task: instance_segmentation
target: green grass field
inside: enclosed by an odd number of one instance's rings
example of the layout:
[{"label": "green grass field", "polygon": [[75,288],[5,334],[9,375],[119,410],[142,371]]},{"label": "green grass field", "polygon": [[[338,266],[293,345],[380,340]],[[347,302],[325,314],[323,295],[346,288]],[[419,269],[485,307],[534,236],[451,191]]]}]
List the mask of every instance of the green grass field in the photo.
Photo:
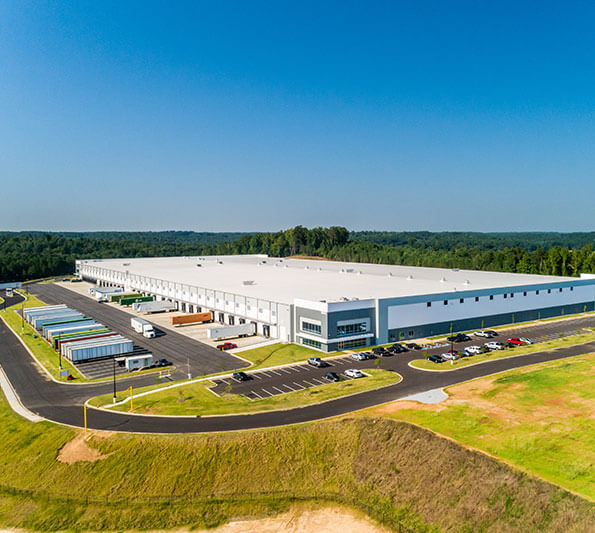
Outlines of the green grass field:
[{"label": "green grass field", "polygon": [[[134,412],[168,415],[209,415],[247,413],[294,408],[322,402],[335,398],[381,387],[399,382],[401,378],[398,374],[384,370],[366,370],[368,377],[328,384],[261,399],[251,400],[243,396],[231,393],[218,396],[206,389],[212,386],[211,382],[196,382],[133,399]],[[92,399],[91,405],[101,406],[112,402],[112,395],[108,394]],[[129,402],[111,409],[122,411],[128,411],[130,407]],[[123,391],[117,399],[123,399],[127,395]]]},{"label": "green grass field", "polygon": [[[238,356],[253,363],[250,369],[274,366],[304,361],[313,356],[324,357],[324,353],[296,344],[288,344],[277,343],[245,351],[238,352]],[[332,356],[340,355],[342,352],[331,353]]]},{"label": "green grass field", "polygon": [[[595,355],[591,354],[541,364],[476,380],[446,389],[451,398],[444,403],[430,406],[419,405],[400,409],[398,401],[391,405],[390,416],[415,423],[506,460],[557,484],[595,500]],[[376,414],[381,407],[370,411]]]},{"label": "green grass field", "polygon": [[[268,516],[287,509],[293,502],[340,503],[355,507],[394,530],[422,532],[449,531],[586,531],[595,517],[592,506],[585,500],[515,471],[492,459],[466,450],[421,428],[385,419],[347,418],[284,428],[224,434],[165,436],[87,433],[87,445],[103,455],[97,462],[80,461],[70,464],[57,461],[63,446],[75,437],[82,438],[85,433],[49,423],[33,424],[13,414],[0,394],[0,437],[2,441],[0,495],[0,527],[39,531],[60,530],[163,530],[173,528],[195,529],[213,527],[231,519]],[[70,454],[71,459],[78,459],[78,452]]]},{"label": "green grass field", "polygon": [[422,370],[445,371],[450,371],[492,360],[529,354],[536,352],[555,349],[573,345],[582,344],[595,340],[595,333],[584,333],[550,341],[541,342],[536,344],[489,352],[469,357],[462,358],[452,362],[434,363],[426,359],[419,359],[411,361],[411,366]]}]

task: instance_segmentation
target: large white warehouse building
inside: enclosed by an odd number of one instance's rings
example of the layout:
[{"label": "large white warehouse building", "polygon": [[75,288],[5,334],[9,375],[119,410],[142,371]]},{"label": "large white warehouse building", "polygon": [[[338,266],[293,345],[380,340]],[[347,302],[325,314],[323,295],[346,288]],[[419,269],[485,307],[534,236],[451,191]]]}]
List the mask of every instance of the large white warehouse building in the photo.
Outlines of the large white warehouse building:
[{"label": "large white warehouse building", "polygon": [[595,300],[595,275],[583,275],[579,278],[340,262],[278,258],[261,255],[223,256],[77,260],[76,270],[79,277],[103,285],[113,285],[174,301],[180,310],[186,312],[214,311],[216,321],[229,324],[254,322],[260,335],[306,345],[326,352],[348,348],[428,336],[594,310]]}]

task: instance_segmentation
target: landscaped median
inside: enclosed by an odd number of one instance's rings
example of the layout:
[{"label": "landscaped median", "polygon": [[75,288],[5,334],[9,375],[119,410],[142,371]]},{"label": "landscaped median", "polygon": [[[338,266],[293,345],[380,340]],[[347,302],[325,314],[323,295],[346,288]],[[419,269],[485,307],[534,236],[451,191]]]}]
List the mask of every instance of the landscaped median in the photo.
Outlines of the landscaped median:
[{"label": "landscaped median", "polygon": [[[208,380],[194,381],[184,385],[157,390],[153,393],[133,398],[133,412],[138,413],[160,415],[195,416],[234,414],[290,409],[319,403],[348,395],[362,392],[398,383],[402,379],[400,375],[394,372],[378,369],[365,369],[367,377],[322,385],[261,399],[252,400],[232,392],[219,396],[208,390],[213,384]],[[99,407],[112,404],[112,394],[107,394],[92,399],[88,404]],[[129,412],[130,408],[130,401],[112,407],[113,410]],[[134,390],[135,396],[156,387]],[[125,392],[117,396],[118,402],[126,398]]]},{"label": "landscaped median", "polygon": [[[303,362],[312,357],[319,357],[325,355],[320,352],[297,344],[291,344],[275,343],[252,349],[244,350],[237,352],[237,356],[252,363],[251,369],[261,368],[286,364]],[[344,352],[333,352],[332,356],[342,355]]]},{"label": "landscaped median", "polygon": [[517,347],[500,350],[496,350],[473,356],[461,358],[455,361],[448,361],[440,363],[435,363],[425,359],[417,359],[410,362],[409,365],[415,368],[423,370],[440,371],[450,371],[477,364],[498,359],[513,357],[575,345],[587,343],[595,340],[595,332],[587,333],[570,336],[555,340]]}]

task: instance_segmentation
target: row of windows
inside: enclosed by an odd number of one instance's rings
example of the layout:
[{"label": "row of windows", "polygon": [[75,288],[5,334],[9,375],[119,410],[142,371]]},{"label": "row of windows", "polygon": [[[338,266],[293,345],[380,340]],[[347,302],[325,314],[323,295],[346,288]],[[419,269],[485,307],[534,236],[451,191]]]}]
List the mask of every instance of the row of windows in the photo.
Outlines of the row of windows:
[{"label": "row of windows", "polygon": [[344,325],[337,326],[337,335],[338,337],[342,336],[346,336],[355,334],[364,333],[367,331],[367,324],[368,323],[364,322],[359,323]]},{"label": "row of windows", "polygon": [[356,339],[358,340],[351,341],[339,342],[337,346],[338,351],[339,350],[349,349],[366,346],[367,344],[367,340],[365,339]]},{"label": "row of windows", "polygon": [[[504,293],[502,298],[514,298],[515,293]],[[475,302],[479,302],[481,298],[477,296],[473,298]],[[460,298],[459,301],[461,304],[465,302],[465,298]],[[448,305],[449,300],[444,300],[442,305]],[[427,302],[427,307],[431,307],[433,302]],[[536,290],[535,292],[536,296],[540,294],[540,290]],[[547,289],[547,293],[550,294],[552,293],[552,289]],[[494,299],[494,295],[489,295],[489,299],[492,300]],[[523,296],[527,296],[527,291],[523,291]],[[563,288],[559,288],[559,293],[563,292]],[[570,291],[573,291],[574,287],[570,286]]]},{"label": "row of windows", "polygon": [[305,345],[320,349],[322,344],[321,342],[305,338],[302,338],[302,344]]},{"label": "row of windows", "polygon": [[317,335],[321,335],[321,325],[308,322],[304,321],[302,321],[301,326],[302,331],[310,333]]}]

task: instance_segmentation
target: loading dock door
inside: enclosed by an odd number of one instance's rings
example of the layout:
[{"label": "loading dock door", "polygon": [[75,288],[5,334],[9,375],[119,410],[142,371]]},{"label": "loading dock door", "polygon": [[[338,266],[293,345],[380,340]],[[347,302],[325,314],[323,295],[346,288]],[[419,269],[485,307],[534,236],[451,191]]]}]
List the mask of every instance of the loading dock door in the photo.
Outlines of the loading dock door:
[{"label": "loading dock door", "polygon": [[263,325],[263,333],[266,338],[270,337],[270,326],[268,325]]}]

